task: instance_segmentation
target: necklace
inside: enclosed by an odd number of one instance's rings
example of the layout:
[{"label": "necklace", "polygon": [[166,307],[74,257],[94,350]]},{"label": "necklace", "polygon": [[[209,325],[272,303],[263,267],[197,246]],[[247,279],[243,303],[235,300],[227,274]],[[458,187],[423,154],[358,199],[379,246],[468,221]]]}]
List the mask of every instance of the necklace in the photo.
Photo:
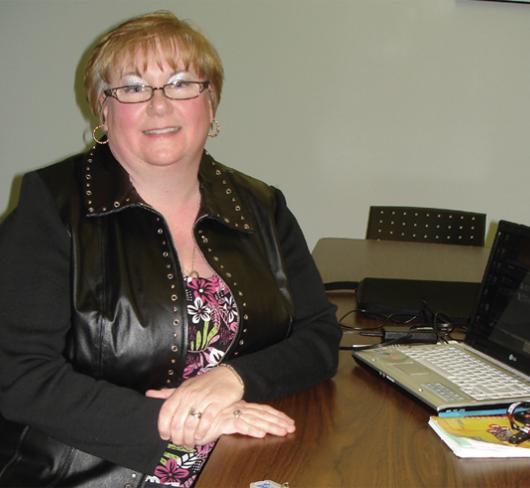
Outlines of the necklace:
[{"label": "necklace", "polygon": [[192,255],[191,262],[191,268],[189,272],[187,274],[189,280],[191,281],[191,279],[200,277],[199,276],[199,274],[194,265],[195,261],[195,256],[197,244],[196,244],[194,240],[193,245]]},{"label": "necklace", "polygon": [[[199,272],[195,268],[195,259],[197,247],[197,244],[193,235],[193,232],[191,232],[191,239],[193,244],[191,256],[191,263],[190,268],[188,272],[184,272],[185,276],[187,276],[188,281],[190,281],[194,278],[199,278]],[[201,200],[201,196],[200,191],[197,191],[197,208],[196,213],[198,214],[200,208]]]}]

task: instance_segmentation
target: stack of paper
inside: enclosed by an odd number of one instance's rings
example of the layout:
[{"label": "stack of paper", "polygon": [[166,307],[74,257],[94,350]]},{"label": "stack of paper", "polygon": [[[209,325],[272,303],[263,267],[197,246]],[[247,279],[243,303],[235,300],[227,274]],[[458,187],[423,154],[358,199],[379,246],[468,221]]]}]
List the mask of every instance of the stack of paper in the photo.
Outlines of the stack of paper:
[{"label": "stack of paper", "polygon": [[507,416],[470,417],[443,418],[432,416],[429,421],[429,425],[457,456],[466,458],[471,457],[530,457],[530,440],[517,444],[511,444],[508,440],[515,432],[511,430]]}]

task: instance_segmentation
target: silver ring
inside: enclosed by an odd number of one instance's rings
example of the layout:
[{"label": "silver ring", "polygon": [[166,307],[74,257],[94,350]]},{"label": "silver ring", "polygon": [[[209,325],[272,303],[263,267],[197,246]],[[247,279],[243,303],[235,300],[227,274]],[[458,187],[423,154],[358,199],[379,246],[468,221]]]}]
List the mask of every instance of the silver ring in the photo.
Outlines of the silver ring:
[{"label": "silver ring", "polygon": [[242,412],[240,411],[242,410],[237,409],[233,411],[233,413],[234,417],[238,418],[240,417]]},{"label": "silver ring", "polygon": [[192,407],[189,411],[189,415],[198,419],[200,419],[202,417],[202,413],[199,411],[197,411],[193,408]]}]

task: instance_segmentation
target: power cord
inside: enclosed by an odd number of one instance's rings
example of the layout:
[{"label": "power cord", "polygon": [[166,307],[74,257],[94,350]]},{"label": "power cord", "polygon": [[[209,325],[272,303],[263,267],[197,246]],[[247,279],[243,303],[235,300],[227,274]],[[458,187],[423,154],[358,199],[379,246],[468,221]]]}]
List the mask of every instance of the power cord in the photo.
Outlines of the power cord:
[{"label": "power cord", "polygon": [[[339,323],[343,329],[351,331],[359,335],[374,337],[381,337],[381,344],[341,346],[341,350],[373,349],[395,344],[429,343],[444,342],[457,339],[451,335],[457,328],[464,333],[466,328],[462,326],[456,326],[448,315],[441,312],[434,312],[428,305],[423,299],[420,314],[406,314],[400,313],[386,314],[376,313],[362,309],[352,309],[339,318]],[[379,320],[380,324],[370,327],[357,327],[347,325],[341,322],[351,314],[356,312],[361,313],[369,319]],[[388,322],[397,325],[408,325],[407,330],[388,330],[383,325]]]},{"label": "power cord", "polygon": [[433,344],[438,342],[438,336],[434,330],[428,328],[422,329],[411,329],[399,331],[393,330],[387,330],[383,327],[382,331],[374,332],[369,331],[359,333],[359,335],[373,337],[381,337],[382,339],[381,343],[366,345],[361,345],[341,346],[339,350],[351,350],[372,349],[384,347],[390,345],[401,344],[424,343],[429,343]]}]

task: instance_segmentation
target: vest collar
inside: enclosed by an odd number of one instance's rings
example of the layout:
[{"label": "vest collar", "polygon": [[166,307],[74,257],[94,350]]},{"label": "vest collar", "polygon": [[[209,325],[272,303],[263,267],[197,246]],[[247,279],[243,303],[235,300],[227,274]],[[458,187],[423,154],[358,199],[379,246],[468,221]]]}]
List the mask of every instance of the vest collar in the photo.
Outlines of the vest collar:
[{"label": "vest collar", "polygon": [[[116,160],[107,145],[93,146],[87,155],[82,168],[81,176],[83,191],[85,213],[87,217],[101,217],[121,211],[133,206],[140,206],[153,210],[139,195],[132,184],[128,174]],[[208,218],[215,220],[227,227],[246,233],[253,232],[255,225],[253,218],[238,193],[234,183],[233,170],[215,161],[205,150],[201,160],[199,171],[200,190],[202,199],[199,219]]]}]

